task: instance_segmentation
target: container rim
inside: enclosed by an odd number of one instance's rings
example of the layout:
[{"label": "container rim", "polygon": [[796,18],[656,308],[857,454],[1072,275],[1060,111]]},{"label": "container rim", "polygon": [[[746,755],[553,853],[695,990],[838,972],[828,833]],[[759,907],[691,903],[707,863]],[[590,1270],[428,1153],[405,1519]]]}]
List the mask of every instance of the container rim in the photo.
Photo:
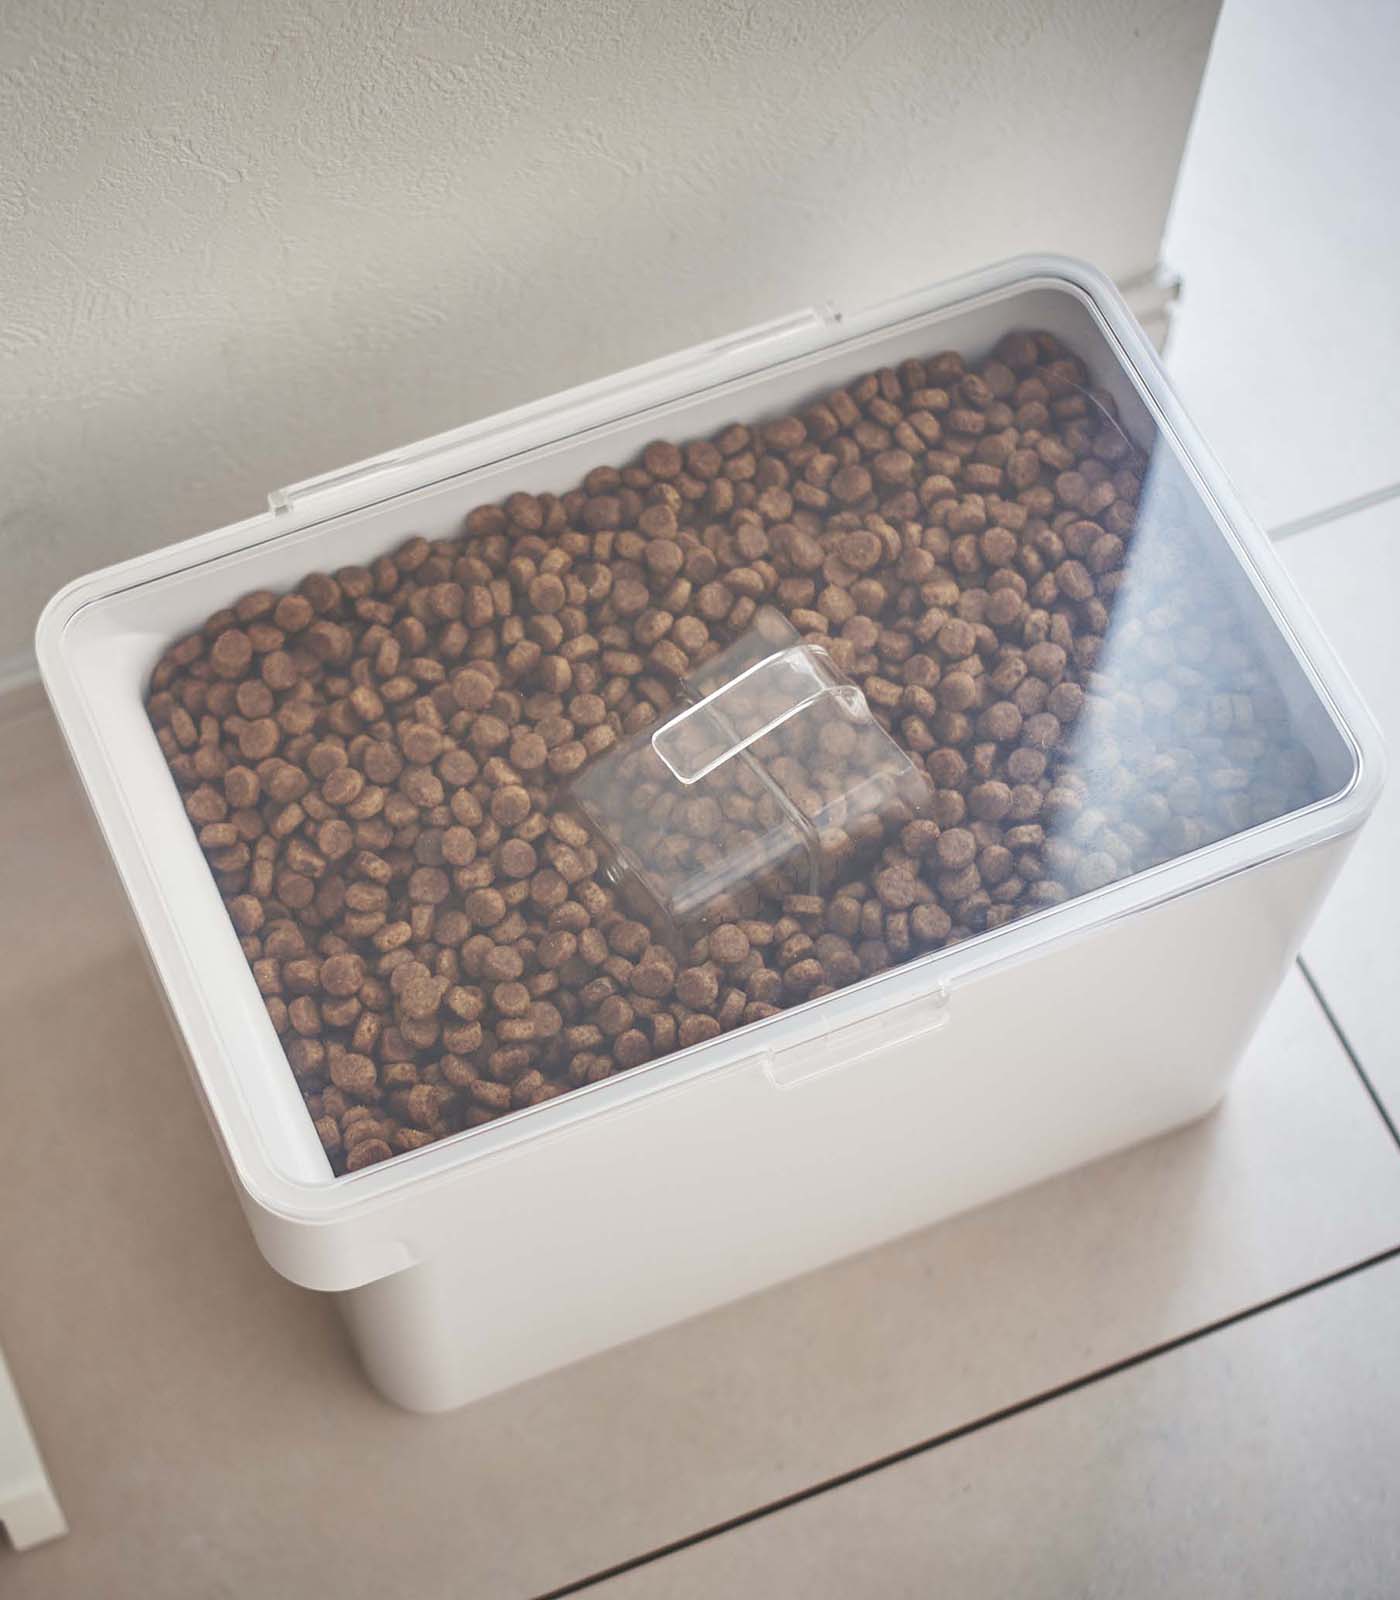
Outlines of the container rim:
[{"label": "container rim", "polygon": [[[1062,256],[1030,254],[851,314],[817,310],[785,319],[787,345],[775,356],[772,334],[748,343],[741,336],[550,397],[430,441],[431,450],[381,458],[341,474],[272,510],[85,575],[65,586],[46,604],[36,627],[36,651],[45,688],[189,1054],[192,1070],[229,1165],[248,1201],[272,1218],[320,1228],[366,1215],[401,1195],[446,1183],[482,1160],[507,1158],[539,1140],[561,1137],[596,1114],[619,1115],[641,1100],[762,1059],[780,1030],[785,1048],[885,1011],[895,992],[945,984],[954,1000],[959,983],[1033,956],[1046,942],[1078,938],[1155,904],[1352,830],[1372,809],[1384,780],[1384,756],[1376,724],[1275,555],[1180,404],[1156,352],[1110,280],[1090,265]],[[198,978],[183,956],[179,925],[161,891],[143,834],[64,640],[79,616],[115,597],[446,481],[460,480],[541,448],[588,437],[597,430],[873,339],[1039,287],[1069,293],[1086,307],[1249,579],[1351,756],[1351,776],[1339,790],[1310,805],[1056,906],[902,964],[835,993],[360,1172],[335,1178],[317,1146],[324,1177],[293,1170],[271,1150]]]}]

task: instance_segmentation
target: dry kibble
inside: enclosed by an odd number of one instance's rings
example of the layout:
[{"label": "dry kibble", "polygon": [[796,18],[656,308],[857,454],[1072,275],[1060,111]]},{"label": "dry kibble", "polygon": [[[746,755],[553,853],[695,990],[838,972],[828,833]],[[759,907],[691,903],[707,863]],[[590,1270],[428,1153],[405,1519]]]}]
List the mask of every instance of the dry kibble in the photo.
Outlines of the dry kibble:
[{"label": "dry kibble", "polygon": [[620,995],[611,995],[602,1001],[597,1012],[597,1023],[605,1035],[612,1037],[620,1035],[631,1027],[635,1014],[633,1006]]},{"label": "dry kibble", "polygon": [[631,986],[635,992],[651,999],[661,999],[672,990],[675,979],[673,968],[667,963],[660,960],[643,960],[634,970],[631,976]]},{"label": "dry kibble", "polygon": [[509,757],[510,765],[522,773],[531,773],[544,766],[550,752],[543,738],[538,733],[518,733],[510,746]]},{"label": "dry kibble", "polygon": [[509,945],[495,944],[482,958],[482,972],[484,977],[497,982],[514,980],[520,977],[524,970],[524,963],[519,951]]},{"label": "dry kibble", "polygon": [[508,1108],[511,1101],[511,1090],[509,1084],[473,1079],[468,1086],[468,1096],[472,1103],[485,1109],[500,1112]]},{"label": "dry kibble", "polygon": [[975,703],[978,693],[976,680],[967,672],[952,672],[942,677],[935,691],[935,703],[940,710],[952,712],[964,712]]},{"label": "dry kibble", "polygon": [[878,873],[875,880],[875,889],[881,903],[893,911],[905,911],[916,902],[918,895],[918,883],[912,868],[903,866],[892,866]]},{"label": "dry kibble", "polygon": [[693,967],[681,972],[677,978],[675,987],[678,999],[693,1011],[708,1011],[716,1002],[719,992],[719,980],[713,969],[706,967]]},{"label": "dry kibble", "polygon": [[936,858],[942,867],[949,870],[958,870],[971,864],[977,853],[977,842],[974,834],[966,828],[949,828],[941,833],[935,847]]},{"label": "dry kibble", "polygon": [[716,1017],[700,1014],[693,1014],[686,1017],[680,1024],[678,1035],[678,1043],[684,1049],[718,1036],[721,1031],[721,1025]]},{"label": "dry kibble", "polygon": [[448,865],[461,867],[469,865],[475,858],[478,846],[475,834],[467,827],[455,826],[446,829],[442,834],[441,845],[443,859]]},{"label": "dry kibble", "polygon": [[230,918],[238,932],[246,935],[255,933],[262,927],[264,919],[264,909],[261,901],[251,895],[237,895],[227,902]]},{"label": "dry kibble", "polygon": [[484,888],[469,893],[466,898],[465,909],[473,925],[484,928],[490,928],[502,921],[508,911],[504,897],[495,888]]},{"label": "dry kibble", "polygon": [[354,1172],[390,1158],[394,1153],[389,1144],[379,1138],[370,1138],[355,1144],[348,1152],[345,1162],[345,1171]]},{"label": "dry kibble", "polygon": [[240,756],[251,761],[260,761],[271,755],[277,748],[281,735],[277,724],[272,718],[261,718],[243,723],[236,735],[237,745]]},{"label": "dry kibble", "polygon": [[922,944],[928,945],[937,944],[947,939],[952,930],[952,920],[948,913],[940,906],[932,904],[920,904],[910,912],[910,927],[913,937]]},{"label": "dry kibble", "polygon": [[490,816],[503,827],[514,828],[530,814],[531,803],[528,791],[520,784],[506,784],[494,792],[490,804]]},{"label": "dry kibble", "polygon": [[746,959],[750,951],[750,941],[742,929],[732,924],[726,924],[715,929],[709,936],[709,949],[713,959],[727,966],[738,965]]},{"label": "dry kibble", "polygon": [[848,504],[858,502],[870,495],[873,487],[870,472],[860,465],[853,464],[841,468],[830,481],[830,491],[837,501]]},{"label": "dry kibble", "polygon": [[973,818],[979,821],[991,823],[1000,822],[1010,812],[1012,801],[1012,791],[1006,782],[999,780],[989,780],[974,787],[968,797],[968,808]]},{"label": "dry kibble", "polygon": [[933,852],[940,831],[937,823],[930,819],[915,819],[907,824],[900,833],[900,841],[902,848],[911,856],[918,858],[927,857]]},{"label": "dry kibble", "polygon": [[446,980],[425,974],[410,979],[403,986],[399,994],[399,1007],[404,1017],[422,1020],[435,1015],[448,985]]},{"label": "dry kibble", "polygon": [[491,678],[481,670],[468,667],[454,673],[450,681],[451,691],[456,702],[462,709],[473,712],[480,712],[490,705],[495,695],[495,686]]},{"label": "dry kibble", "polygon": [[351,952],[330,956],[322,965],[320,971],[320,983],[325,992],[333,996],[343,997],[357,994],[365,979],[365,965],[361,957]]},{"label": "dry kibble", "polygon": [[[153,675],[148,711],[330,1165],[347,1174],[645,1062],[1144,869],[1319,796],[1231,601],[1202,566],[1134,528],[1146,461],[1091,398],[1092,379],[1048,336],[1016,333],[983,363],[946,353],[861,379],[791,414],[688,441],[660,440],[560,496],[519,492],[472,510],[456,532],[413,539],[368,567],[309,575],[292,594],[248,594],[168,649]],[[854,817],[842,811],[863,762],[854,730],[833,718],[808,737],[800,717],[777,732],[767,771],[820,832],[821,891],[780,871],[738,886],[705,924],[668,934],[642,919],[608,868],[614,854],[568,805],[567,786],[591,762],[670,715],[708,661],[752,626],[761,606],[774,606],[860,687],[874,715],[928,777],[928,805]],[[734,768],[687,795],[639,787],[639,824],[655,830],[678,868],[711,868],[762,833],[765,795]]]},{"label": "dry kibble", "polygon": [[248,635],[239,628],[230,628],[219,635],[211,648],[209,659],[216,673],[224,679],[237,679],[247,671],[253,658],[253,647]]},{"label": "dry kibble", "polygon": [[977,640],[975,629],[969,622],[959,618],[950,618],[938,631],[935,641],[939,649],[949,658],[960,659],[970,656],[975,648]]},{"label": "dry kibble", "polygon": [[375,1089],[377,1079],[374,1064],[368,1057],[355,1053],[343,1052],[331,1057],[329,1070],[332,1083],[346,1094],[361,1096],[369,1094]]},{"label": "dry kibble", "polygon": [[508,878],[519,879],[528,877],[535,871],[537,864],[537,853],[527,841],[520,839],[507,840],[500,848],[499,861],[501,872]]}]

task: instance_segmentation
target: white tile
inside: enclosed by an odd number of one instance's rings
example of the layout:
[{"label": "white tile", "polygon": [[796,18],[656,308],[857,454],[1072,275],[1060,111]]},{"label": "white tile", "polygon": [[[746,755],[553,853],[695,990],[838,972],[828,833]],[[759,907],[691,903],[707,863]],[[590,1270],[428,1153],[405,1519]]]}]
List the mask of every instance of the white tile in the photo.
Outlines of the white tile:
[{"label": "white tile", "polygon": [[1169,346],[1169,365],[1194,415],[1254,514],[1270,528],[1400,480],[1400,416],[1390,370],[1400,342],[1400,298],[1394,293],[1394,266],[1400,247],[1400,102],[1394,82],[1400,55],[1400,7],[1377,0],[1229,0],[1223,7],[1163,253],[1184,279],[1185,293]]},{"label": "white tile", "polygon": [[940,1227],[449,1416],[423,1419],[377,1401],[355,1371],[331,1303],[278,1280],[255,1251],[126,923],[118,891],[46,715],[38,711],[0,730],[0,1007],[7,1029],[0,1083],[0,1332],[75,1530],[72,1538],[21,1558],[0,1555],[0,1590],[7,1598],[316,1594],[524,1596],[580,1576],[988,1413],[1400,1243],[1400,1157],[1301,980],[1290,978],[1221,1113],[1201,1124]]},{"label": "white tile", "polygon": [[1400,630],[1396,622],[1400,593],[1400,502],[1399,498],[1284,540],[1278,547],[1289,569],[1380,723],[1392,761],[1391,779],[1304,946],[1304,958],[1367,1073],[1396,1122],[1400,1125],[1400,1032],[1396,1019],[1396,965],[1400,950],[1400,784],[1393,767],[1400,741]]},{"label": "white tile", "polygon": [[724,1595],[801,1595],[806,1600],[922,1600],[926,1597],[1207,1597],[1211,1600],[1315,1600],[1320,1595],[1389,1600],[1400,1585],[1400,1519],[1396,1515],[1394,1469],[1400,1445],[1400,1263],[1392,1261],[1001,1423],[647,1565],[588,1592],[601,1600],[705,1600]]}]

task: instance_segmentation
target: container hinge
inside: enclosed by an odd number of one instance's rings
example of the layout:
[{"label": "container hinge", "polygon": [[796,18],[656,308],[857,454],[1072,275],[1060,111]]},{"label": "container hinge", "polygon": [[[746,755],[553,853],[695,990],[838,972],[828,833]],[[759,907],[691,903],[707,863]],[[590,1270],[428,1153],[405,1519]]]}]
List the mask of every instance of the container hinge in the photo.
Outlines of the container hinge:
[{"label": "container hinge", "polygon": [[268,506],[278,516],[305,509],[308,501],[335,498],[338,510],[352,509],[478,467],[549,441],[674,399],[703,382],[720,382],[818,347],[842,318],[834,306],[824,303],[709,341],[359,462],[270,492]]}]

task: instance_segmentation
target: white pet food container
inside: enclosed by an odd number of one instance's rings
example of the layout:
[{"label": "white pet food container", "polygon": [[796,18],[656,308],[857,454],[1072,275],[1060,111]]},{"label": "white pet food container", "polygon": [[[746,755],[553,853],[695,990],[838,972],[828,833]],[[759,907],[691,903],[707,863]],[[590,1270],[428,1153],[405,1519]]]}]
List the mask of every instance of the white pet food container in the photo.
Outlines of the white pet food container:
[{"label": "white pet food container", "polygon": [[[43,612],[36,641],[46,687],[124,886],[243,1207],[267,1261],[295,1283],[338,1295],[370,1378],[394,1402],[420,1411],[447,1409],[928,1224],[1197,1117],[1216,1104],[1382,782],[1378,737],[1354,690],[1179,407],[1150,346],[1107,280],[1072,261],[1025,259],[861,314],[811,310],[273,495],[262,515],[73,582]],[[254,588],[288,589],[310,571],[369,561],[412,534],[453,535],[469,508],[519,490],[564,492],[596,465],[624,463],[655,437],[685,439],[786,412],[857,376],[947,347],[980,358],[1010,329],[1054,331],[1115,397],[1124,427],[1152,456],[1134,547],[1188,540],[1268,668],[1313,775],[1302,804],[1159,865],[734,1032],[344,1178],[332,1174],[142,705],[149,672],[166,643]],[[1146,613],[1120,637],[1130,658]]]}]

